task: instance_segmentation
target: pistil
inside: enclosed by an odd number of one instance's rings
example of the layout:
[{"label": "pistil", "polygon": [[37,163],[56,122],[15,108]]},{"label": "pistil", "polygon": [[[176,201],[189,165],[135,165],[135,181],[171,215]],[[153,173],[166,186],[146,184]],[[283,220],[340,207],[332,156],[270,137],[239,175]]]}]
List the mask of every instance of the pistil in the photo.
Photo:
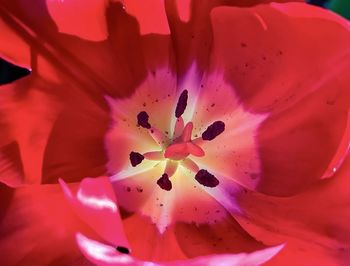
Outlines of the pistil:
[{"label": "pistil", "polygon": [[204,169],[200,169],[196,162],[188,157],[190,155],[197,157],[205,156],[205,152],[200,146],[203,142],[213,140],[225,130],[225,123],[221,121],[215,121],[203,132],[201,137],[192,140],[192,133],[194,125],[191,121],[185,125],[182,116],[186,109],[188,98],[188,91],[184,90],[179,97],[175,112],[176,119],[172,140],[169,139],[163,132],[152,126],[149,120],[149,116],[146,111],[141,111],[137,116],[138,125],[148,130],[153,139],[158,143],[162,150],[160,151],[153,151],[144,153],[143,155],[137,152],[130,152],[130,161],[132,166],[135,167],[141,163],[144,159],[157,161],[166,160],[166,166],[163,174],[157,181],[157,185],[162,189],[168,191],[172,190],[172,183],[170,179],[175,173],[179,165],[181,165],[195,174],[195,179],[202,185],[208,187],[215,187],[219,184],[219,180],[215,176]]}]

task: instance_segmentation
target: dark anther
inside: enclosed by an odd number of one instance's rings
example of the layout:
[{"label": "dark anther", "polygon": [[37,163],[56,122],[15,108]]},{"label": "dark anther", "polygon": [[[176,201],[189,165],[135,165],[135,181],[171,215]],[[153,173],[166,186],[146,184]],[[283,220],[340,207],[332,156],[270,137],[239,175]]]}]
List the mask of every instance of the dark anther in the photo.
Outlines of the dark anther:
[{"label": "dark anther", "polygon": [[205,130],[202,135],[202,139],[205,140],[212,140],[222,133],[225,129],[225,123],[221,121],[216,121]]},{"label": "dark anther", "polygon": [[161,188],[167,191],[170,191],[172,188],[172,184],[170,180],[169,179],[168,175],[165,173],[164,173],[161,178],[158,179],[157,183],[159,186]]},{"label": "dark anther", "polygon": [[133,152],[133,151],[129,154],[129,158],[132,166],[134,167],[141,163],[143,161],[144,157],[143,155],[137,152]]},{"label": "dark anther", "polygon": [[125,254],[129,254],[130,252],[128,248],[121,246],[117,246],[116,249],[118,251],[121,253]]},{"label": "dark anther", "polygon": [[138,125],[139,125],[144,128],[149,129],[151,128],[151,126],[149,122],[148,123],[149,116],[146,111],[142,111],[137,115]]},{"label": "dark anther", "polygon": [[186,90],[184,90],[181,94],[178,101],[175,112],[176,119],[177,118],[181,117],[181,116],[184,112],[187,106],[188,95],[188,91]]},{"label": "dark anther", "polygon": [[195,178],[198,182],[204,186],[209,187],[215,187],[219,184],[219,180],[213,175],[206,170],[202,169],[198,171],[198,172],[195,176]]}]

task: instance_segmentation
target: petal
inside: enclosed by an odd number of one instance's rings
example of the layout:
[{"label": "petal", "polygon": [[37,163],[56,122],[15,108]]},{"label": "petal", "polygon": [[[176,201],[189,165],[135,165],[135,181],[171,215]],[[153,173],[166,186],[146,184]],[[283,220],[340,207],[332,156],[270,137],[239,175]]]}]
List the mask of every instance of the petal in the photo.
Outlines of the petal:
[{"label": "petal", "polygon": [[171,266],[179,265],[198,266],[202,265],[206,266],[213,265],[224,265],[241,266],[245,265],[254,266],[260,265],[275,256],[280,250],[281,246],[261,250],[251,253],[228,254],[222,255],[216,255],[200,257],[193,259],[175,261],[162,263],[156,263],[145,261],[141,261],[130,256],[117,254],[113,247],[101,243],[88,238],[81,234],[77,234],[76,238],[79,246],[84,255],[93,263],[100,266],[111,265],[125,265],[144,266],[148,265]]},{"label": "petal", "polygon": [[10,187],[16,187],[22,184],[24,178],[23,167],[20,156],[19,152],[19,148],[17,142],[13,142],[0,148],[0,182],[4,183]]},{"label": "petal", "polygon": [[272,258],[281,250],[283,246],[275,246],[277,247],[268,248],[253,252],[249,253],[228,254],[222,255],[215,255],[207,256],[191,259],[185,261],[171,262],[164,265],[184,265],[193,266],[208,265],[206,266],[215,265],[220,265],[243,266],[243,265],[256,266],[260,265],[268,261]]},{"label": "petal", "polygon": [[81,251],[87,259],[89,259],[95,265],[101,266],[114,265],[148,265],[145,263],[139,263],[132,258],[131,256],[117,253],[114,247],[110,246],[88,238],[82,234],[78,233],[76,235],[76,240]]},{"label": "petal", "polygon": [[102,104],[100,105],[93,102],[85,96],[81,94],[67,92],[67,101],[63,102],[64,108],[58,116],[50,133],[45,151],[43,165],[43,183],[57,183],[59,177],[68,182],[77,182],[87,176],[95,176],[104,175],[106,171],[105,165],[107,160],[103,144],[103,137],[107,130],[109,121],[107,113]]},{"label": "petal", "polygon": [[86,230],[90,233],[88,229],[75,218],[75,214],[70,211],[70,207],[65,201],[63,193],[58,185],[33,185],[15,189],[11,189],[1,184],[0,187],[1,205],[0,218],[1,222],[0,227],[0,247],[2,251],[7,256],[2,256],[1,261],[3,265],[67,265],[81,261],[82,256],[76,246],[74,235],[74,231]]},{"label": "petal", "polygon": [[170,261],[180,259],[186,259],[187,257],[182,250],[176,238],[174,227],[169,227],[162,235],[156,226],[149,218],[142,215],[132,214],[124,218],[123,222],[127,236],[132,248],[132,256],[141,260],[160,261]]},{"label": "petal", "polygon": [[[229,214],[225,208],[239,212],[239,207],[234,202],[234,191],[230,190],[232,194],[224,198],[223,193],[226,189],[214,192],[212,196],[207,192],[212,188],[205,189],[194,179],[194,175],[183,168],[179,167],[174,175],[170,177],[172,188],[169,192],[164,190],[157,185],[157,181],[164,172],[166,162],[157,165],[150,170],[128,177],[116,176],[112,182],[120,205],[125,212],[124,224],[127,236],[133,249],[133,255],[146,260],[164,261],[179,259],[183,257],[193,257],[217,253],[222,253],[248,251],[253,251],[266,246],[257,242],[247,234]],[[140,239],[140,235],[145,236]],[[233,244],[232,239],[236,240]]]},{"label": "petal", "polygon": [[153,33],[160,34],[169,34],[170,32],[164,6],[164,1],[160,0],[151,0],[146,3],[148,4],[141,4],[131,0],[124,0],[123,3],[127,12],[136,18],[139,24],[140,30],[141,35]]},{"label": "petal", "polygon": [[[43,183],[56,183],[58,176],[70,181],[79,180],[85,176],[98,176],[106,173],[105,165],[106,159],[101,141],[108,125],[107,106],[104,98],[105,94],[117,97],[129,95],[142,81],[148,72],[155,73],[160,66],[170,67],[173,56],[169,36],[146,36],[141,38],[138,26],[137,20],[125,11],[120,3],[110,3],[106,12],[106,18],[109,37],[107,41],[99,42],[92,42],[64,34],[59,33],[44,3],[40,2],[33,3],[29,6],[23,1],[7,2],[1,7],[8,27],[31,47],[31,63],[33,70],[32,75],[44,79],[44,84],[49,81],[48,86],[42,89],[44,94],[59,94],[63,107],[50,136],[44,156],[43,171]],[[61,89],[52,90],[57,87]]]},{"label": "petal", "polygon": [[[268,3],[273,1],[267,0],[247,0],[243,1],[239,0],[228,1],[224,0],[204,0],[200,1],[186,0],[168,0],[164,2],[166,10],[176,56],[178,75],[179,73],[180,80],[190,68],[193,63],[196,63],[199,67],[199,72],[202,73],[207,69],[209,64],[213,42],[212,29],[209,15],[213,8],[220,6],[250,6],[262,3]],[[274,2],[291,2],[288,0],[279,0]],[[295,0],[298,1],[304,2],[301,0]]]},{"label": "petal", "polygon": [[[224,79],[233,86],[244,107],[253,112],[270,112],[270,116],[262,125],[257,136],[261,160],[262,174],[258,189],[263,192],[275,195],[290,195],[301,191],[319,180],[324,174],[336,153],[346,127],[349,103],[348,76],[344,74],[348,72],[350,67],[347,49],[350,42],[350,34],[346,22],[338,23],[341,19],[328,11],[313,7],[295,3],[282,5],[263,5],[248,9],[221,7],[214,10],[211,14],[214,36],[214,48],[211,69],[224,69]],[[335,42],[323,42],[325,36],[332,38]],[[322,144],[322,153],[317,151]],[[296,10],[300,10],[300,15],[296,15]]]},{"label": "petal", "polygon": [[83,1],[77,0],[69,1],[51,0],[46,2],[48,11],[58,27],[59,32],[75,35],[81,38],[94,41],[99,41],[107,39],[107,28],[105,16],[106,7],[108,3],[106,0],[94,0],[87,3]]},{"label": "petal", "polygon": [[12,63],[23,67],[30,68],[30,48],[28,44],[16,33],[14,29],[12,29],[8,24],[8,20],[7,22],[6,17],[1,16],[0,21],[0,25],[2,37],[0,41],[0,57],[3,58]]},{"label": "petal", "polygon": [[[113,1],[106,7],[106,1],[100,0],[94,0],[88,5],[84,3],[83,8],[74,8],[79,1],[48,1],[48,7],[43,1],[30,4],[22,1],[8,2],[2,6],[7,25],[21,39],[31,47],[31,64],[34,72],[47,77],[49,69],[59,71],[58,81],[66,80],[79,85],[80,89],[88,93],[93,99],[98,91],[104,91],[115,96],[124,96],[130,93],[134,88],[146,75],[146,67],[151,61],[162,60],[164,55],[169,53],[169,37],[152,36],[141,38],[137,21],[124,10],[121,3]],[[93,42],[73,36],[59,33],[58,30],[79,33],[83,32],[86,38],[100,39],[108,32],[108,37],[106,41]],[[94,29],[81,27],[91,14],[95,14],[93,19],[89,19],[89,24]],[[71,13],[75,15],[78,11],[82,13],[78,22],[76,16],[74,18],[75,22],[71,23]],[[153,56],[149,58],[150,50]]]},{"label": "petal", "polygon": [[53,95],[44,93],[43,90],[47,88],[48,84],[43,84],[41,79],[30,76],[19,80],[12,84],[1,86],[0,95],[0,110],[1,118],[0,122],[2,125],[0,147],[16,142],[17,147],[13,147],[10,157],[16,162],[22,164],[16,168],[23,168],[24,179],[23,180],[24,183],[40,183],[44,152],[49,135],[61,106],[58,102],[57,98]]},{"label": "petal", "polygon": [[253,114],[243,108],[234,92],[232,87],[224,81],[222,74],[219,72],[210,75],[203,79],[195,107],[195,112],[192,119],[195,126],[193,132],[194,136],[199,138],[206,129],[215,121],[222,121],[225,125],[225,129],[221,134],[211,141],[202,141],[200,145],[205,152],[205,156],[199,158],[194,156],[193,159],[200,167],[207,170],[217,176],[222,176],[234,179],[237,183],[254,190],[260,180],[260,158],[258,152],[258,145],[255,138],[260,125],[266,118],[268,114]]},{"label": "petal", "polygon": [[[262,171],[263,175],[258,190],[275,195],[292,195],[301,191],[320,180],[323,176],[330,164],[332,169],[337,166],[343,161],[344,153],[337,155],[338,146],[343,145],[342,140],[348,122],[347,111],[344,107],[330,106],[324,102],[327,101],[324,95],[313,94],[297,104],[292,109],[270,117],[261,127],[258,136],[258,141],[260,144],[260,153],[262,160]],[[344,141],[349,143],[349,138]],[[334,174],[333,170],[330,175]]]},{"label": "petal", "polygon": [[123,228],[119,214],[119,211],[115,195],[111,185],[107,177],[102,177],[100,178],[85,178],[81,183],[75,195],[72,192],[64,181],[60,180],[63,191],[67,199],[81,219],[89,225],[105,240],[116,247],[121,246],[128,248],[129,246],[123,232]]},{"label": "petal", "polygon": [[246,193],[239,196],[237,200],[241,207],[245,210],[245,214],[241,217],[237,217],[241,225],[252,235],[259,240],[269,244],[287,242],[286,248],[276,258],[271,261],[271,265],[282,265],[287,264],[291,261],[296,264],[301,265],[346,265],[349,260],[350,245],[350,227],[348,221],[350,217],[350,208],[349,210],[350,197],[348,192],[350,167],[350,157],[347,155],[347,159],[333,178],[324,180],[312,188],[296,196],[287,198],[276,198],[254,193]]}]

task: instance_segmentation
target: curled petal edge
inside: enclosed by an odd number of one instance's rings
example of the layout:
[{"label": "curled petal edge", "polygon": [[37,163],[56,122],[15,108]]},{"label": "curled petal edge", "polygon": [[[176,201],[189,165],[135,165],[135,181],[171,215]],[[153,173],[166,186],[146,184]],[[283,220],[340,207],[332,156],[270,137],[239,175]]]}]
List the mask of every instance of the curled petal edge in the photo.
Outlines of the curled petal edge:
[{"label": "curled petal edge", "polygon": [[284,244],[277,246],[268,248],[250,253],[226,254],[206,256],[202,256],[191,259],[158,263],[147,261],[142,261],[126,254],[121,254],[116,251],[114,247],[95,241],[78,232],[76,235],[76,240],[80,250],[89,261],[99,266],[114,266],[121,265],[144,266],[175,266],[179,265],[194,266],[226,265],[239,266],[255,266],[260,265],[266,262],[276,255],[284,246]]},{"label": "curled petal edge", "polygon": [[129,248],[129,244],[126,238],[123,227],[116,198],[108,177],[102,177],[100,178],[85,178],[80,184],[76,194],[74,194],[63,180],[59,178],[59,182],[66,198],[71,205],[78,216],[83,221],[87,224],[99,235],[107,242],[115,246],[121,246]]}]

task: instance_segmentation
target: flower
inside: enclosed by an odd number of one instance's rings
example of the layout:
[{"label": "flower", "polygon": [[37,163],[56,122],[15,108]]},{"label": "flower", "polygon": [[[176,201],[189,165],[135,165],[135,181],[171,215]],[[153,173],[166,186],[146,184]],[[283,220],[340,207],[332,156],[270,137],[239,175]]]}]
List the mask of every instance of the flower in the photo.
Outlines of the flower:
[{"label": "flower", "polygon": [[[240,259],[249,260],[253,265],[265,262],[278,252],[280,243],[286,244],[280,253],[266,264],[330,265],[346,263],[349,254],[348,197],[345,188],[348,182],[349,104],[348,50],[350,39],[348,22],[327,11],[301,3],[267,4],[242,8],[222,5],[221,1],[196,2],[186,5],[173,1],[151,1],[147,11],[126,0],[124,5],[117,2],[93,1],[72,10],[80,1],[40,1],[30,4],[21,1],[4,3],[0,10],[2,32],[6,38],[0,44],[0,53],[9,61],[32,69],[31,75],[12,84],[1,86],[0,96],[1,106],[0,179],[5,185],[1,185],[1,250],[6,253],[5,264],[77,264],[86,262],[82,254],[94,263],[105,263],[107,259],[143,264],[162,261],[198,264],[225,259],[236,261]],[[67,203],[57,182],[60,177]],[[324,210],[317,210],[314,205],[315,198]],[[131,249],[133,257],[123,254]],[[109,179],[96,177],[108,174]],[[324,42],[325,36],[333,41]]]}]

